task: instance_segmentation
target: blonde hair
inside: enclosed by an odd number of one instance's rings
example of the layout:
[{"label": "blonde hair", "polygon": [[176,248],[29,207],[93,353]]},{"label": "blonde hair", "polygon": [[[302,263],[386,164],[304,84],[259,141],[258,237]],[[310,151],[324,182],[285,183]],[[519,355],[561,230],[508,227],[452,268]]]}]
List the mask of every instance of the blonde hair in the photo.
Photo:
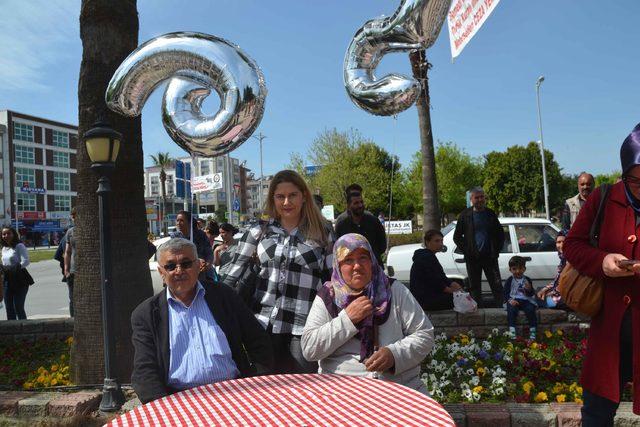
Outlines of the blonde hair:
[{"label": "blonde hair", "polygon": [[282,170],[275,175],[270,183],[265,209],[265,212],[274,219],[279,220],[279,216],[275,207],[274,197],[276,188],[280,183],[290,183],[296,186],[302,193],[304,202],[302,206],[300,221],[298,227],[301,233],[307,238],[315,241],[324,246],[328,241],[327,237],[328,233],[325,224],[326,222],[319,209],[312,198],[311,192],[305,181],[297,172],[290,170]]}]

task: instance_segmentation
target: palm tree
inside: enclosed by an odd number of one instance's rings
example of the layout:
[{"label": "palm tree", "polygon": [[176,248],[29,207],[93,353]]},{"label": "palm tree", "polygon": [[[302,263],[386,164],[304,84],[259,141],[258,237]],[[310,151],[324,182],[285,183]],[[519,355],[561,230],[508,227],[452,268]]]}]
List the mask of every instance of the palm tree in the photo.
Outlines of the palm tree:
[{"label": "palm tree", "polygon": [[168,152],[159,152],[155,155],[150,155],[150,156],[154,163],[154,166],[160,167],[160,180],[161,186],[162,208],[161,216],[162,220],[162,229],[166,236],[167,233],[167,225],[165,220],[166,206],[166,175],[165,168],[169,168],[174,161]]},{"label": "palm tree", "polygon": [[[111,205],[113,280],[111,284],[114,296],[113,330],[115,335],[117,366],[115,372],[120,383],[130,382],[133,356],[130,321],[131,312],[143,300],[153,294],[147,254],[146,230],[147,226],[144,202],[144,172],[140,118],[127,118],[108,111],[104,99],[107,84],[117,67],[137,45],[138,29],[136,0],[82,0],[80,15],[80,33],[83,46],[83,53],[78,86],[79,118],[79,137],[81,142],[84,134],[98,118],[105,118],[113,128],[122,133],[123,138],[112,179]],[[104,376],[103,342],[102,335],[98,201],[96,196],[97,178],[90,168],[91,163],[84,143],[77,145],[78,211],[76,230],[78,255],[74,294],[75,305],[74,340],[72,351],[72,381],[77,384],[91,384],[102,383]]]},{"label": "palm tree", "polygon": [[435,165],[435,153],[434,148],[430,114],[430,102],[427,73],[431,65],[427,60],[425,50],[417,50],[410,53],[410,59],[414,77],[422,83],[423,90],[418,98],[416,102],[418,113],[421,144],[422,164],[423,216],[423,224],[424,230],[435,229],[440,229],[440,219],[438,201],[437,183]]}]

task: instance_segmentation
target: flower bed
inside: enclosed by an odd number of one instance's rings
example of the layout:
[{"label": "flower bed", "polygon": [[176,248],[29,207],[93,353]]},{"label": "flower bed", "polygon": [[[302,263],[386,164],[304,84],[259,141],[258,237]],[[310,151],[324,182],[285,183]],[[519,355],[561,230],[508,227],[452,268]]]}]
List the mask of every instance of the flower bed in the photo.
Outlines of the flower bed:
[{"label": "flower bed", "polygon": [[70,385],[69,376],[69,360],[72,337],[63,340],[53,340],[42,338],[35,341],[22,341],[4,342],[0,344],[0,359],[2,363],[0,369],[0,385],[14,388],[31,389]]},{"label": "flower bed", "polygon": [[511,339],[507,333],[500,334],[496,328],[485,340],[476,339],[472,333],[458,335],[448,339],[445,334],[437,336],[433,353],[424,361],[422,378],[433,397],[444,403],[473,402],[497,402],[514,401],[524,403],[563,402],[582,402],[582,389],[577,383],[581,368],[582,360],[586,350],[586,333],[577,328],[564,333],[560,330],[555,332],[545,331],[538,340],[532,341],[521,338]]}]

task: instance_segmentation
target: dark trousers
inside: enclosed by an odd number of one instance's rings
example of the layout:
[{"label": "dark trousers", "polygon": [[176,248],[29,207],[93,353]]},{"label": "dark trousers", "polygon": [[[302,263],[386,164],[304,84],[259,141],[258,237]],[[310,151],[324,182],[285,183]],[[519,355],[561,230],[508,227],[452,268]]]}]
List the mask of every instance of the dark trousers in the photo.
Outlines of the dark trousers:
[{"label": "dark trousers", "polygon": [[70,317],[74,317],[74,307],[73,300],[74,278],[74,274],[70,274],[67,278],[67,279],[66,283],[68,288],[69,304],[69,309]]},{"label": "dark trousers", "polygon": [[479,307],[483,307],[482,296],[481,280],[482,272],[484,271],[491,289],[495,305],[502,308],[503,300],[503,290],[502,283],[498,266],[498,262],[496,258],[481,258],[479,259],[466,259],[466,266],[470,284],[470,292],[472,296],[476,301]]},{"label": "dark trousers", "polygon": [[[583,427],[609,427],[614,425],[614,418],[619,406],[619,402],[615,402],[595,394],[583,389],[583,405],[581,409]],[[632,364],[633,349],[632,336],[631,310],[627,309],[624,316],[620,332],[620,368],[619,372],[620,384],[620,395],[622,395],[624,388],[628,382],[632,380],[633,369]]]},{"label": "dark trousers", "polygon": [[526,300],[517,300],[518,304],[517,306],[513,306],[507,301],[507,311],[508,325],[511,327],[515,327],[518,314],[519,311],[523,311],[526,316],[528,321],[529,327],[537,327],[536,305]]},{"label": "dark trousers", "polygon": [[453,294],[447,293],[442,293],[442,294],[435,296],[430,297],[425,300],[422,306],[424,311],[429,311],[448,310],[453,309]]},{"label": "dark trousers", "polygon": [[310,362],[303,358],[301,347],[301,337],[290,334],[275,334],[269,331],[274,352],[275,367],[274,370],[276,374],[286,374],[297,373],[301,374],[308,373],[318,373],[318,364],[315,362]]},{"label": "dark trousers", "polygon": [[24,306],[29,287],[27,286],[18,286],[14,288],[9,286],[7,280],[4,283],[4,299],[6,310],[7,320],[26,319],[26,314]]}]

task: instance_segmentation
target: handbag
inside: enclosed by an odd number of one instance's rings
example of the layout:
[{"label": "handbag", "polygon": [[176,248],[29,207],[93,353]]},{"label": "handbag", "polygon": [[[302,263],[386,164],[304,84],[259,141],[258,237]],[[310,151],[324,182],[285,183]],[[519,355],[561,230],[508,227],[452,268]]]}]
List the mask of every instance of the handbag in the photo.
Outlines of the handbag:
[{"label": "handbag", "polygon": [[[592,317],[598,314],[601,308],[604,295],[604,280],[601,278],[595,278],[582,274],[568,262],[560,275],[558,289],[564,303],[573,310],[579,313]],[[598,247],[599,234],[602,221],[604,214],[604,210],[610,187],[608,184],[602,184],[600,193],[601,197],[596,216],[590,230],[590,244],[594,247]]]},{"label": "handbag", "polygon": [[34,284],[34,280],[26,268],[19,268],[17,272],[17,276],[18,282],[24,286],[29,286]]}]

